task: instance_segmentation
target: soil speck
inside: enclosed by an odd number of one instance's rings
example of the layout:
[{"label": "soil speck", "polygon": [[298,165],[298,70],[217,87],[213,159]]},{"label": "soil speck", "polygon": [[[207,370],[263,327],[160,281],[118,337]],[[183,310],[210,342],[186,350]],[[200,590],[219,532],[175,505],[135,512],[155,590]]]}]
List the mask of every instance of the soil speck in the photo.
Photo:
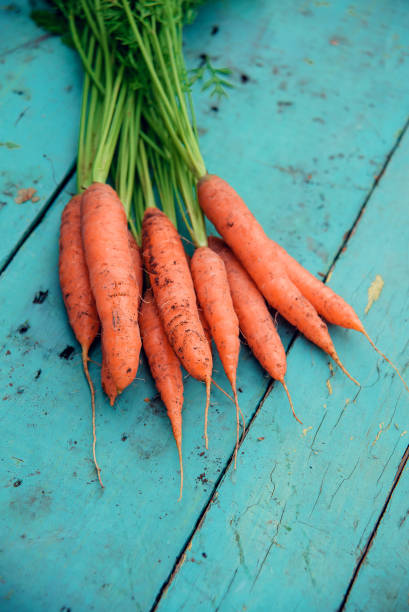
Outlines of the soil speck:
[{"label": "soil speck", "polygon": [[20,325],[17,330],[19,334],[25,334],[28,330],[30,327],[30,326],[27,320],[26,322]]},{"label": "soil speck", "polygon": [[33,304],[42,304],[46,299],[48,295],[49,291],[47,291],[49,290],[43,291],[39,290],[35,295],[33,300]]},{"label": "soil speck", "polygon": [[67,344],[66,348],[59,354],[59,358],[67,360],[72,359],[72,357],[71,357],[74,352],[75,348]]}]

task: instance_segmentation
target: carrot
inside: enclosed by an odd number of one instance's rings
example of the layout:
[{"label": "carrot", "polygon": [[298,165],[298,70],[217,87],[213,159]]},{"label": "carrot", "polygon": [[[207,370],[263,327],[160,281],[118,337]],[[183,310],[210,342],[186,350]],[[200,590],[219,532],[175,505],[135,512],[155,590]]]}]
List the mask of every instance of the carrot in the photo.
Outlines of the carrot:
[{"label": "carrot", "polygon": [[[203,311],[199,303],[197,303],[197,307],[200,321],[201,322],[204,334],[209,344],[211,350],[211,344],[212,342],[210,328]],[[185,252],[186,259],[189,267],[190,269],[191,263],[191,259],[189,255]],[[218,388],[224,393],[226,393],[219,386]],[[214,384],[217,386],[216,382]]]},{"label": "carrot", "polygon": [[[140,248],[136,242],[131,232],[128,229],[128,242],[132,258],[133,263],[133,267],[135,274],[136,283],[139,290],[139,298],[141,298],[143,290],[143,264],[141,252]],[[139,301],[138,306],[139,308]]]},{"label": "carrot", "polygon": [[204,335],[196,304],[196,297],[191,276],[183,247],[176,229],[163,212],[150,206],[145,212],[142,227],[142,248],[145,267],[148,272],[156,303],[165,332],[173,349],[188,373],[197,379],[206,383],[206,403],[205,414],[207,414],[210,396],[210,390],[212,367],[212,357],[210,347]]},{"label": "carrot", "polygon": [[256,358],[269,375],[282,384],[288,398],[293,415],[297,421],[301,423],[295,413],[290,395],[284,379],[287,367],[285,351],[275,325],[263,297],[249,275],[236,258],[232,252],[222,240],[211,235],[208,239],[209,247],[220,256],[224,263],[226,269],[233,305],[238,318],[241,332]]},{"label": "carrot", "polygon": [[292,257],[279,245],[274,243],[277,250],[277,254],[289,277],[292,281],[320,314],[330,323],[347,328],[355,330],[363,334],[377,353],[395,370],[408,392],[409,388],[396,365],[378,348],[370,337],[354,310],[346,301],[325,284],[315,277]]},{"label": "carrot", "polygon": [[93,458],[99,481],[102,487],[101,471],[96,458],[95,394],[88,368],[88,352],[99,331],[100,323],[94,299],[91,290],[88,272],[83,249],[81,233],[81,195],[76,195],[68,203],[64,209],[61,221],[59,247],[59,274],[61,290],[71,326],[82,349],[82,361],[84,371],[91,393],[93,440]]},{"label": "carrot", "polygon": [[[198,304],[198,311],[200,322],[201,322],[204,334],[209,344],[211,351],[212,345],[212,341],[210,328],[203,311]],[[220,391],[231,401],[235,404],[235,400],[212,378],[211,383]],[[245,430],[245,422],[244,415],[239,407],[239,411],[242,419],[243,427],[243,434]],[[189,258],[188,260],[189,264],[190,262]]]},{"label": "carrot", "polygon": [[211,343],[212,341],[210,328],[203,311],[198,305],[198,311],[200,322],[201,322],[204,334],[209,344],[211,350]]},{"label": "carrot", "polygon": [[179,456],[180,470],[180,492],[179,501],[182,497],[183,485],[182,437],[183,378],[180,364],[169,342],[161,322],[153,294],[150,288],[145,292],[140,312],[140,326],[143,346],[149,365],[151,373],[166,409],[171,425]]},{"label": "carrot", "polygon": [[[138,290],[138,300],[137,304],[139,309],[140,300],[143,284],[143,274],[142,259],[139,247],[130,231],[128,229],[128,243],[132,259]],[[111,406],[113,406],[117,395],[116,387],[108,368],[106,350],[104,347],[104,334],[102,334],[102,359],[101,380],[103,389],[107,396],[109,397]]]},{"label": "carrot", "polygon": [[111,402],[134,380],[138,368],[141,343],[138,322],[139,289],[136,282],[135,271],[129,246],[126,213],[116,193],[109,185],[94,182],[83,194],[81,207],[82,233],[85,257],[89,272],[90,282],[102,328],[102,338],[104,350],[104,360],[113,382],[110,394]]},{"label": "carrot", "polygon": [[[194,285],[199,303],[204,313],[205,318],[210,328],[211,335],[214,340],[227,377],[232,387],[236,408],[236,431],[235,466],[239,441],[239,408],[237,395],[236,376],[240,348],[238,319],[233,307],[226,271],[223,261],[217,254],[207,247],[199,247],[195,252],[191,261],[191,271]],[[204,421],[207,427],[207,414]]]},{"label": "carrot", "polygon": [[105,344],[104,334],[102,332],[101,337],[102,358],[101,377],[101,382],[103,390],[108,397],[110,401],[110,405],[114,406],[115,401],[118,394],[117,388],[114,382],[108,366]]},{"label": "carrot", "polygon": [[273,308],[304,334],[307,338],[329,354],[346,375],[357,384],[360,385],[345,369],[337,354],[326,325],[319,316],[314,308],[291,281],[282,265],[277,259],[274,245],[240,197],[230,185],[215,175],[205,175],[198,183],[198,192],[199,204],[206,215],[223,237],[252,278],[261,292]]}]

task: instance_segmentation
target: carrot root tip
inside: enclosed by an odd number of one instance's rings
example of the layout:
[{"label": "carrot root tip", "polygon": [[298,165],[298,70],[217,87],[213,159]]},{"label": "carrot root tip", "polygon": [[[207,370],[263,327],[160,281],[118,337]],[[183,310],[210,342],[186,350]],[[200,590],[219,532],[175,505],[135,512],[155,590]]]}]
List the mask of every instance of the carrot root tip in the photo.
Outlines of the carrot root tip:
[{"label": "carrot root tip", "polygon": [[361,387],[361,384],[347,371],[345,367],[340,360],[336,352],[334,350],[334,354],[330,354],[334,361],[345,375],[353,382],[358,386]]},{"label": "carrot root tip", "polygon": [[409,388],[406,382],[403,378],[399,370],[391,360],[383,353],[378,348],[368,334],[364,328],[362,332],[376,352],[393,368],[398,375],[408,393],[409,393]]},{"label": "carrot root tip", "polygon": [[291,409],[293,416],[295,419],[299,424],[303,424],[302,422],[297,416],[295,412],[292,400],[287,386],[284,380],[284,379],[280,381],[286,393]]},{"label": "carrot root tip", "polygon": [[98,480],[102,489],[104,486],[101,477],[101,469],[99,466],[96,456],[96,427],[95,404],[95,393],[92,381],[89,373],[88,366],[88,352],[84,347],[82,350],[82,359],[84,372],[89,386],[91,395],[92,417],[92,422],[93,442],[92,446],[93,456],[94,465],[97,473]]}]

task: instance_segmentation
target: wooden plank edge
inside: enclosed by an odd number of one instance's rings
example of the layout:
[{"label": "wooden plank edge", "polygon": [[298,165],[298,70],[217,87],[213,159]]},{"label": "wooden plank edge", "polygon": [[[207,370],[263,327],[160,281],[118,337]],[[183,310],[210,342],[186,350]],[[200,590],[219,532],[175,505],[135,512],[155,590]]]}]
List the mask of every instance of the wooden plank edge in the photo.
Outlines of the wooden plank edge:
[{"label": "wooden plank edge", "polygon": [[0,276],[5,272],[9,265],[35,229],[39,226],[52,205],[64,189],[75,173],[76,167],[76,161],[75,159],[60,183],[52,193],[44,207],[39,212],[28,227],[9,255],[8,255],[0,269]]},{"label": "wooden plank edge", "polygon": [[354,222],[349,230],[344,235],[342,242],[330,266],[328,271],[324,277],[322,282],[326,283],[330,279],[336,264],[340,256],[346,247],[350,239],[356,231],[358,225],[362,218],[368,204],[375,190],[382,179],[393,156],[397,150],[409,126],[409,116],[396,139],[394,144],[386,157],[379,174],[375,176],[371,187],[359,210]]},{"label": "wooden plank edge", "polygon": [[342,601],[338,609],[338,612],[342,612],[347,604],[349,597],[362,566],[365,561],[368,554],[377,534],[378,530],[387,510],[394,492],[398,484],[404,469],[408,463],[409,457],[409,445],[408,445],[403,455],[397,470],[389,492],[371,533],[358,560],[357,564],[354,571]]}]

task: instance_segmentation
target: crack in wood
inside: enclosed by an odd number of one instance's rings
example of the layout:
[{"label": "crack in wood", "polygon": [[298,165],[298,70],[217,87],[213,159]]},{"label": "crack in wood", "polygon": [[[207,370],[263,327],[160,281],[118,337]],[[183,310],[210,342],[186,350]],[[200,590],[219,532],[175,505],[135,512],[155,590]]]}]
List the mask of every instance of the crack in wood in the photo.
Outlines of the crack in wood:
[{"label": "crack in wood", "polygon": [[31,48],[36,47],[43,41],[53,37],[53,34],[47,33],[19,45],[11,49],[7,50],[0,54],[0,58],[3,58],[19,50],[23,49],[27,49]]},{"label": "crack in wood", "polygon": [[332,495],[328,507],[328,509],[330,509],[334,499],[339,490],[344,483],[346,481],[350,479],[358,466],[359,465],[360,457],[359,457],[349,475],[341,480],[341,481]]},{"label": "crack in wood", "polygon": [[317,497],[315,501],[311,511],[309,517],[311,517],[319,500],[322,493],[323,487],[324,482],[329,469],[331,464],[328,464],[321,481],[319,492]]},{"label": "crack in wood", "polygon": [[272,547],[275,543],[281,526],[286,507],[287,504],[285,504],[282,511],[279,522],[277,523],[275,535],[274,535],[266,552],[262,562],[258,571],[252,584],[251,590],[253,589],[259,577],[265,563],[271,551]]}]

